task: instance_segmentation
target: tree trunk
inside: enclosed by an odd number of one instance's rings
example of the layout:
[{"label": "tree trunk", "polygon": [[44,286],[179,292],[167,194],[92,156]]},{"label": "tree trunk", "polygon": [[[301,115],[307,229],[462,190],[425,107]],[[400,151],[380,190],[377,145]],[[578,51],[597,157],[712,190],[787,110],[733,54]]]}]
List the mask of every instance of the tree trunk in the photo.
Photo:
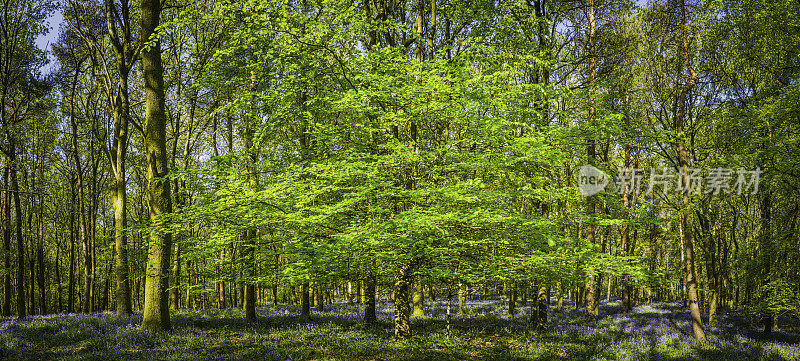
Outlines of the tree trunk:
[{"label": "tree trunk", "polygon": [[323,291],[321,283],[317,282],[315,282],[315,298],[316,308],[318,312],[323,312],[324,310],[324,302],[325,304],[324,295],[324,291]]},{"label": "tree trunk", "polygon": [[63,289],[62,285],[61,264],[60,242],[56,244],[55,267],[55,273],[57,293],[57,306],[56,313],[63,313]]},{"label": "tree trunk", "polygon": [[466,292],[466,284],[462,283],[459,283],[458,296],[458,312],[463,315],[465,312]]},{"label": "tree trunk", "polygon": [[109,305],[110,297],[111,287],[110,283],[112,275],[113,265],[109,264],[107,268],[106,279],[104,285],[102,304],[102,309],[107,311],[110,310],[110,303]]},{"label": "tree trunk", "polygon": [[[256,169],[256,165],[258,158],[258,152],[254,145],[253,139],[256,125],[255,102],[256,78],[256,73],[251,71],[250,90],[252,95],[249,100],[249,115],[246,119],[244,139],[247,164],[247,172],[248,184],[252,192],[258,192],[258,174]],[[254,282],[255,254],[257,232],[256,228],[245,231],[246,236],[243,253],[245,273],[244,306],[247,321],[256,321],[256,316],[255,308],[256,302],[256,286]]]},{"label": "tree trunk", "polygon": [[[149,212],[151,223],[150,242],[146,272],[144,305],[142,327],[154,331],[166,331],[171,329],[168,290],[172,236],[167,227],[165,217],[172,213],[170,182],[164,178],[169,174],[167,165],[165,103],[163,71],[161,57],[160,41],[157,39],[142,51],[142,67],[147,98],[146,106],[145,145],[147,156],[147,169]],[[142,0],[141,5],[141,26],[142,42],[147,43],[160,22],[161,5],[159,0]]]},{"label": "tree trunk", "polygon": [[507,290],[508,298],[508,307],[507,311],[509,315],[513,317],[516,313],[517,299],[517,286],[516,282],[512,282],[510,286]]},{"label": "tree trunk", "polygon": [[68,288],[67,313],[73,313],[75,309],[75,234],[74,226],[75,220],[75,211],[74,207],[75,201],[75,197],[74,182],[70,182],[70,190],[71,200],[69,208],[70,215],[69,224],[70,238],[69,259],[68,282]]},{"label": "tree trunk", "polygon": [[557,305],[556,312],[563,312],[564,299],[563,284],[560,280],[556,285],[557,299]]},{"label": "tree trunk", "polygon": [[3,175],[3,202],[2,206],[3,218],[2,226],[3,230],[3,243],[5,270],[3,282],[4,288],[2,311],[2,316],[11,316],[11,306],[13,290],[12,291],[11,274],[12,273],[11,266],[11,192],[9,192],[9,164],[5,165]]},{"label": "tree trunk", "polygon": [[402,339],[406,339],[412,336],[410,325],[410,317],[411,309],[409,303],[409,289],[413,278],[411,272],[411,265],[402,265],[395,276],[394,285],[395,296],[394,301],[395,310],[394,315],[394,334],[396,338]]},{"label": "tree trunk", "polygon": [[180,309],[181,305],[181,286],[180,288],[181,280],[181,242],[175,242],[175,263],[173,267],[172,274],[172,278],[175,285],[171,292],[171,304],[173,309],[176,310]]},{"label": "tree trunk", "polygon": [[424,316],[424,299],[423,286],[420,277],[417,277],[416,282],[414,282],[413,289],[412,301],[413,307],[413,317],[420,317]]},{"label": "tree trunk", "polygon": [[[539,323],[539,317],[538,306],[539,301],[537,296],[533,301],[532,306],[531,304],[529,319],[529,324],[535,327],[538,327]],[[534,289],[538,289],[538,284],[533,282],[532,287]]]},{"label": "tree trunk", "polygon": [[709,326],[713,326],[717,324],[716,317],[718,305],[718,292],[712,291],[711,292],[709,309],[708,324]]},{"label": "tree trunk", "polygon": [[47,285],[44,255],[44,191],[43,187],[44,183],[44,164],[43,157],[40,156],[42,160],[40,163],[40,183],[38,192],[39,204],[39,212],[37,222],[37,232],[38,236],[36,254],[38,270],[37,281],[39,293],[39,305],[40,313],[44,315],[48,314],[47,303]]},{"label": "tree trunk", "polygon": [[[35,294],[36,271],[35,255],[31,255],[28,260],[29,263],[28,268],[30,272],[29,284],[27,300],[29,300],[29,308],[26,312],[30,315],[37,315],[36,304],[37,306]],[[32,229],[30,222],[28,224],[28,229]],[[30,242],[31,246],[33,246],[33,242]]]},{"label": "tree trunk", "polygon": [[364,305],[364,321],[369,324],[374,324],[377,322],[376,313],[376,279],[374,275],[370,275],[365,282],[363,280],[364,286],[362,289],[364,297],[363,303]]},{"label": "tree trunk", "polygon": [[[543,282],[538,289],[537,296],[537,312],[538,314],[536,327],[539,329],[545,329],[547,322],[547,314],[549,302],[549,291],[546,285]],[[533,310],[530,311],[533,312]]]},{"label": "tree trunk", "polygon": [[114,272],[116,277],[116,312],[119,316],[134,313],[131,304],[131,289],[128,271],[128,236],[124,233],[128,225],[127,214],[127,194],[125,176],[125,158],[128,141],[128,110],[129,106],[128,95],[128,72],[123,69],[124,61],[120,58],[120,87],[118,97],[114,105],[114,141],[111,149],[113,185],[111,191],[111,205],[114,210],[114,249],[116,253],[116,263]]},{"label": "tree trunk", "polygon": [[77,139],[78,135],[78,124],[76,119],[74,102],[76,94],[76,89],[80,72],[76,70],[73,78],[72,91],[70,97],[70,118],[72,129],[72,150],[75,163],[78,210],[78,219],[80,236],[83,255],[84,270],[83,279],[83,295],[81,301],[81,311],[88,312],[90,307],[88,294],[90,294],[89,288],[91,284],[90,280],[91,268],[88,240],[86,232],[85,200],[83,178],[83,173]]},{"label": "tree trunk", "polygon": [[[226,286],[224,281],[220,280],[216,282],[217,291],[217,307],[220,309],[226,309]],[[218,274],[224,270],[221,269],[224,256],[224,250],[221,250],[216,265]]]},{"label": "tree trunk", "polygon": [[17,167],[17,163],[14,138],[11,135],[8,146],[9,152],[8,161],[10,165],[11,190],[13,197],[15,213],[15,235],[17,246],[17,314],[20,319],[25,318],[27,314],[26,309],[25,284],[25,252],[23,234],[23,222],[22,207],[19,192],[19,188]]},{"label": "tree trunk", "polygon": [[678,164],[682,174],[682,185],[686,187],[683,197],[683,209],[681,217],[681,245],[683,246],[685,263],[687,299],[692,320],[692,326],[695,339],[700,340],[706,339],[698,304],[696,278],[694,264],[694,251],[692,231],[689,225],[689,210],[691,206],[691,200],[688,193],[690,189],[688,166],[689,157],[687,148],[683,140],[687,96],[696,83],[697,75],[690,65],[690,56],[688,46],[688,39],[686,19],[686,10],[685,1],[681,0],[682,32],[682,40],[679,53],[684,57],[683,69],[688,70],[690,75],[686,83],[681,89],[678,100],[678,109],[675,115],[676,131],[678,138]]},{"label": "tree trunk", "polygon": [[37,280],[39,296],[39,308],[40,314],[44,315],[48,314],[47,305],[46,278],[46,274],[44,258],[43,235],[43,222],[41,219],[38,226],[39,230],[39,243],[36,250],[37,267],[38,269],[37,276]]},{"label": "tree trunk", "polygon": [[359,302],[363,303],[367,303],[366,287],[364,279],[359,282],[358,290],[358,294],[357,296],[359,300]]},{"label": "tree trunk", "polygon": [[[595,126],[596,112],[594,97],[595,97],[596,61],[594,45],[596,30],[596,18],[594,0],[589,0],[589,36],[587,44],[589,55],[589,78],[588,125],[591,127]],[[587,322],[594,322],[597,316],[596,293],[596,288],[601,286],[598,274],[596,270],[588,269],[587,272],[585,290],[585,307],[584,316]],[[589,219],[586,228],[586,235],[587,243],[591,244],[595,243],[595,227],[592,218],[595,213],[594,197],[588,196],[586,200],[586,209]],[[593,167],[596,162],[596,158],[595,139],[590,134],[587,140],[587,164]]]},{"label": "tree trunk", "polygon": [[301,317],[306,319],[310,318],[310,311],[311,305],[310,307],[309,283],[307,282],[302,284],[301,291]]},{"label": "tree trunk", "polygon": [[[771,216],[771,194],[767,191],[763,196],[761,204],[762,216],[761,233],[760,237],[762,258],[761,259],[762,284],[766,285],[770,282],[771,276],[772,251]],[[764,335],[770,335],[774,327],[775,321],[774,313],[767,309],[762,316],[762,320],[764,329],[763,331]]]}]

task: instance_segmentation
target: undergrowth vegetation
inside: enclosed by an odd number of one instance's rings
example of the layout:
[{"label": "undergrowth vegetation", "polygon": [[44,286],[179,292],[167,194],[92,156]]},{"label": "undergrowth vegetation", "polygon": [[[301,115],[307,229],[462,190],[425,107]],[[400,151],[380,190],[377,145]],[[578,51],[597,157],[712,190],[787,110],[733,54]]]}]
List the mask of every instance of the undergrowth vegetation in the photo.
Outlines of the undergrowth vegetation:
[{"label": "undergrowth vegetation", "polygon": [[514,317],[507,315],[505,302],[498,300],[468,302],[464,315],[452,313],[448,321],[446,301],[427,302],[428,316],[411,319],[416,334],[409,340],[397,340],[392,337],[392,303],[378,303],[378,323],[369,327],[361,321],[361,305],[342,303],[330,304],[324,312],[313,311],[310,320],[301,319],[299,307],[280,305],[258,309],[258,322],[245,322],[242,309],[181,310],[174,314],[172,333],[155,333],[140,329],[141,312],[125,318],[106,313],[31,316],[21,321],[14,318],[0,318],[0,358],[11,360],[99,360],[160,359],[171,360],[566,360],[800,360],[800,332],[797,319],[779,318],[778,328],[769,339],[763,338],[753,319],[732,310],[722,312],[717,325],[709,328],[709,340],[702,342],[694,341],[689,333],[690,316],[679,303],[658,303],[636,307],[631,313],[623,314],[617,303],[602,304],[596,324],[585,324],[582,311],[575,311],[572,303],[566,302],[564,312],[551,312],[546,329],[538,332],[528,326],[528,307],[521,307]]}]

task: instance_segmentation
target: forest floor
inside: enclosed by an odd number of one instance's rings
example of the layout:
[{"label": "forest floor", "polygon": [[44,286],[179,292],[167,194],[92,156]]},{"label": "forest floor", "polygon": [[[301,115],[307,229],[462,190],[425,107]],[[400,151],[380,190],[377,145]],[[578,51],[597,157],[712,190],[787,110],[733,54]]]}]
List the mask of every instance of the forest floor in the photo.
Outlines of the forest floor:
[{"label": "forest floor", "polygon": [[243,311],[239,309],[211,310],[183,310],[172,313],[173,332],[167,333],[151,333],[140,330],[141,312],[124,318],[105,313],[31,316],[22,321],[11,318],[0,318],[0,359],[6,360],[99,360],[163,359],[168,360],[726,360],[800,360],[800,332],[797,319],[779,318],[778,328],[770,339],[763,338],[753,318],[731,311],[720,314],[718,325],[708,329],[709,340],[701,343],[692,340],[688,313],[677,303],[658,303],[636,307],[630,314],[621,314],[617,303],[601,304],[599,320],[591,326],[583,322],[582,314],[565,302],[565,313],[550,312],[546,332],[537,332],[527,327],[528,307],[520,307],[520,312],[513,319],[505,314],[505,302],[495,301],[469,301],[467,315],[452,315],[449,333],[445,301],[427,302],[426,317],[412,319],[414,338],[404,341],[393,340],[391,327],[392,305],[384,302],[378,305],[379,326],[367,328],[361,320],[361,305],[340,303],[328,306],[324,312],[313,311],[311,321],[301,320],[298,306],[280,306],[258,309],[259,321],[252,323],[243,322]]}]

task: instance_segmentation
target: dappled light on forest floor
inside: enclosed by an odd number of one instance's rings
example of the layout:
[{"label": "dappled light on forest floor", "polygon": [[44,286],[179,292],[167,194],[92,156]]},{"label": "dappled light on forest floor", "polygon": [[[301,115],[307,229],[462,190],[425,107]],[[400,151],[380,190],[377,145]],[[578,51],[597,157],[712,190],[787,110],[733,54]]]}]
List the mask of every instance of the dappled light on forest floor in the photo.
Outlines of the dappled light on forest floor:
[{"label": "dappled light on forest floor", "polygon": [[310,321],[301,319],[299,306],[270,306],[258,309],[258,322],[245,322],[242,309],[181,310],[172,314],[173,332],[156,333],[140,330],[141,312],[124,318],[106,313],[31,316],[21,321],[14,318],[0,318],[0,358],[12,360],[38,359],[91,360],[99,359],[236,360],[461,360],[470,359],[493,360],[800,360],[800,338],[796,320],[780,318],[779,327],[770,339],[764,339],[746,316],[731,312],[721,313],[718,326],[709,327],[709,341],[697,342],[692,339],[689,314],[678,303],[658,303],[636,307],[630,314],[622,314],[615,303],[602,304],[596,325],[585,324],[582,312],[567,301],[564,313],[550,312],[546,331],[538,332],[528,327],[529,307],[520,307],[514,318],[507,315],[505,301],[468,301],[465,315],[452,314],[448,322],[445,302],[426,302],[426,316],[412,319],[413,339],[403,341],[393,340],[391,324],[393,304],[384,302],[378,304],[378,323],[375,327],[365,326],[361,319],[361,305],[341,303],[329,305],[324,313],[313,311]]}]

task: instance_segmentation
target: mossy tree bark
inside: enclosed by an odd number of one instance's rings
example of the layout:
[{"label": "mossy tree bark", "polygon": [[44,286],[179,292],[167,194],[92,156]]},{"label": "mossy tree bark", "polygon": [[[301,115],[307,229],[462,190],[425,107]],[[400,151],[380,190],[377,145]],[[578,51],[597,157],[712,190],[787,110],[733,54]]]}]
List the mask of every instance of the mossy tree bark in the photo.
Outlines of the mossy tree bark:
[{"label": "mossy tree bark", "polygon": [[172,211],[170,183],[166,178],[168,174],[166,143],[166,125],[163,69],[161,57],[160,41],[155,33],[160,21],[161,5],[159,0],[142,0],[141,5],[141,20],[142,42],[146,44],[142,56],[142,62],[145,90],[147,98],[146,105],[145,146],[147,157],[148,196],[151,225],[146,273],[142,328],[154,331],[167,331],[171,329],[169,310],[169,297],[168,290],[172,236],[167,227],[167,217]]},{"label": "mossy tree bark", "polygon": [[[550,293],[548,288],[545,284],[541,284],[538,289],[537,296],[537,311],[538,315],[537,320],[538,321],[536,325],[537,329],[544,329],[547,323],[547,314],[549,302],[549,295]],[[533,310],[530,311],[533,312]]]},{"label": "mossy tree bark", "polygon": [[[126,211],[127,207],[126,176],[125,171],[130,111],[129,92],[129,75],[139,51],[138,47],[133,46],[129,3],[123,0],[119,7],[112,0],[104,0],[104,10],[109,40],[116,55],[117,65],[118,84],[116,94],[108,92],[109,100],[113,109],[114,125],[114,132],[112,142],[112,147],[109,153],[110,159],[112,182],[110,189],[112,206],[115,220],[114,227],[116,261],[115,268],[116,296],[116,314],[132,314],[129,274],[127,237],[124,230],[127,226],[127,218]],[[113,85],[112,74],[106,72],[106,83],[109,90]]]},{"label": "mossy tree bark", "polygon": [[411,308],[409,304],[409,290],[412,280],[412,266],[407,264],[401,266],[395,276],[394,285],[395,294],[394,301],[395,306],[394,319],[394,334],[396,338],[402,339],[406,339],[412,336],[410,325],[410,318]]}]

